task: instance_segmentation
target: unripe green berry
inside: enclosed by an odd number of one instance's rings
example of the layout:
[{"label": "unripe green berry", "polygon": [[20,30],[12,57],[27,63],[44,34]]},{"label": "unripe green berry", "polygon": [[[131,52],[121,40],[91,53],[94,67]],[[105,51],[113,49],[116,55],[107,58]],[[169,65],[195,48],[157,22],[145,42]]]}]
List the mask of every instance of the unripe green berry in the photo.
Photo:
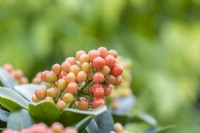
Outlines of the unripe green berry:
[{"label": "unripe green berry", "polygon": [[73,73],[71,72],[67,74],[65,78],[65,79],[67,83],[74,82],[76,81],[76,75]]},{"label": "unripe green berry", "polygon": [[123,126],[119,123],[115,123],[114,126],[114,130],[117,132],[123,132]]},{"label": "unripe green berry", "polygon": [[110,68],[107,66],[103,66],[103,68],[99,71],[105,75],[103,76],[107,76],[109,73],[110,72]]},{"label": "unripe green berry", "polygon": [[46,90],[46,95],[54,98],[57,96],[58,92],[57,88],[53,87]]},{"label": "unripe green berry", "polygon": [[71,103],[73,101],[74,97],[71,93],[65,93],[62,98],[62,100],[66,102],[67,103]]},{"label": "unripe green berry", "polygon": [[117,58],[118,53],[116,52],[118,51],[116,51],[112,49],[110,51],[109,49],[109,53],[108,51],[109,55],[111,55],[116,58]]},{"label": "unripe green berry", "polygon": [[57,83],[57,86],[59,90],[63,90],[66,89],[67,85],[67,81],[64,79],[59,79]]},{"label": "unripe green berry", "polygon": [[54,73],[57,77],[61,72],[61,66],[58,64],[54,64],[52,67],[53,74]]},{"label": "unripe green berry", "polygon": [[68,73],[71,65],[69,62],[66,61],[62,63],[61,68],[65,73]]},{"label": "unripe green berry", "polygon": [[100,83],[104,81],[104,74],[103,74],[100,72],[96,72],[93,76],[93,82],[96,83]]},{"label": "unripe green berry", "polygon": [[81,70],[87,72],[89,72],[91,68],[91,67],[90,63],[86,62],[84,62],[81,66]]},{"label": "unripe green berry", "polygon": [[86,72],[82,71],[80,71],[77,75],[77,81],[80,82],[84,82],[86,80],[87,76]]},{"label": "unripe green berry", "polygon": [[107,84],[114,84],[116,80],[115,76],[111,75],[108,75],[105,80]]},{"label": "unripe green berry", "polygon": [[89,62],[90,60],[89,55],[85,54],[83,54],[80,56],[80,60],[79,60],[81,64],[85,62]]},{"label": "unripe green berry", "polygon": [[71,72],[75,74],[76,76],[80,70],[80,67],[77,65],[72,65],[70,68],[69,72]]},{"label": "unripe green berry", "polygon": [[56,82],[57,78],[53,73],[49,72],[47,73],[46,74],[46,81],[50,83],[52,83]]},{"label": "unripe green berry", "polygon": [[40,88],[41,89],[37,89],[35,92],[36,97],[41,100],[43,100],[46,96],[46,89]]}]

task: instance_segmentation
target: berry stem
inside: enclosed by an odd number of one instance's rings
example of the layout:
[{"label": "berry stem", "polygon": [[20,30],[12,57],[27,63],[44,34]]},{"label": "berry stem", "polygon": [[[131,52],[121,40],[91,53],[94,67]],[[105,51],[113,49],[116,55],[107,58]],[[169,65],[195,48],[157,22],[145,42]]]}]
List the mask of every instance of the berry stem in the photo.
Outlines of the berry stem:
[{"label": "berry stem", "polygon": [[58,100],[61,96],[63,92],[63,91],[64,90],[60,91],[59,95],[55,98],[55,102],[56,104]]},{"label": "berry stem", "polygon": [[84,84],[84,85],[80,87],[78,92],[77,95],[77,96],[81,96],[80,95],[87,86],[92,83],[92,80],[87,80],[89,81]]}]

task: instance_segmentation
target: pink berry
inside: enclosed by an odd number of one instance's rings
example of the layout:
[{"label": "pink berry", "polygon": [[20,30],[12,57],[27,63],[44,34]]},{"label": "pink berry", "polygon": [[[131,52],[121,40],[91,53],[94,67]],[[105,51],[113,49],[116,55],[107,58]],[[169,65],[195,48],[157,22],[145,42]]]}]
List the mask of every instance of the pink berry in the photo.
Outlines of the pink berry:
[{"label": "pink berry", "polygon": [[97,98],[92,102],[92,106],[95,108],[96,108],[102,105],[105,105],[105,100],[101,98]]},{"label": "pink berry", "polygon": [[122,81],[122,77],[121,76],[117,76],[119,77],[116,77],[116,80],[114,84],[116,86],[120,85]]},{"label": "pink berry", "polygon": [[46,89],[40,88],[41,89],[37,89],[35,92],[36,97],[41,100],[43,100],[46,96]]},{"label": "pink berry", "polygon": [[99,69],[103,68],[103,67],[105,64],[105,60],[101,57],[97,57],[93,60],[93,64],[92,62],[94,68],[99,70]]},{"label": "pink berry", "polygon": [[57,88],[53,87],[46,90],[46,95],[54,98],[57,96],[58,92]]},{"label": "pink berry", "polygon": [[80,82],[84,82],[86,80],[87,76],[86,72],[82,71],[80,71],[77,75],[77,81]]},{"label": "pink berry", "polygon": [[61,133],[64,128],[63,125],[57,122],[56,122],[51,125],[51,129],[53,132],[54,133]]},{"label": "pink berry", "polygon": [[100,72],[96,72],[93,77],[93,82],[96,83],[100,83],[104,81],[104,74],[103,74]]},{"label": "pink berry", "polygon": [[123,70],[122,66],[118,64],[115,64],[111,70],[111,74],[115,76],[116,77],[122,74]]},{"label": "pink berry", "polygon": [[8,73],[9,71],[9,73],[13,71],[14,68],[13,68],[12,64],[5,64],[3,65],[3,69],[5,69]]},{"label": "pink berry", "polygon": [[79,60],[81,64],[85,62],[89,62],[90,60],[89,55],[85,54],[83,54],[80,56],[80,60]]},{"label": "pink berry", "polygon": [[80,70],[80,67],[77,65],[72,65],[69,70],[69,72],[71,72],[75,74],[76,76]]},{"label": "pink berry", "polygon": [[117,58],[118,53],[117,52],[117,51],[111,49],[110,51],[109,49],[109,55],[111,55],[116,58]]},{"label": "pink berry", "polygon": [[68,93],[75,94],[77,92],[78,88],[78,84],[75,82],[71,82],[67,85],[67,89],[66,89]]},{"label": "pink berry", "polygon": [[76,80],[76,75],[74,73],[70,72],[71,73],[68,73],[64,79],[65,79],[67,83],[71,82],[75,82]]},{"label": "pink berry", "polygon": [[73,57],[69,57],[65,60],[68,62],[72,65],[76,64],[76,59]]},{"label": "pink berry", "polygon": [[104,96],[106,96],[110,95],[110,94],[112,90],[112,86],[110,85],[103,85],[104,92]]},{"label": "pink berry", "polygon": [[98,87],[94,87],[93,90],[93,94],[95,97],[100,98],[104,97],[104,89],[100,86]]},{"label": "pink berry", "polygon": [[62,63],[61,68],[64,72],[68,73],[71,65],[69,62],[66,61]]},{"label": "pink berry", "polygon": [[95,58],[100,56],[100,52],[96,50],[91,50],[91,52],[90,50],[88,54],[89,56],[91,63]]},{"label": "pink berry", "polygon": [[105,65],[109,66],[111,68],[115,65],[116,61],[116,59],[111,55],[109,55],[105,57]]},{"label": "pink berry", "polygon": [[83,54],[84,54],[86,53],[82,50],[78,51],[76,53],[76,59],[79,60],[80,60],[80,56]]},{"label": "pink berry", "polygon": [[57,103],[56,104],[57,107],[61,110],[63,110],[66,106],[67,105],[66,102],[60,99],[59,99]]},{"label": "pink berry", "polygon": [[104,58],[108,55],[108,50],[104,47],[100,47],[99,49],[98,47],[99,54],[100,52],[100,56]]},{"label": "pink berry", "polygon": [[61,72],[61,66],[58,64],[54,64],[52,67],[53,74],[54,73],[57,77]]}]

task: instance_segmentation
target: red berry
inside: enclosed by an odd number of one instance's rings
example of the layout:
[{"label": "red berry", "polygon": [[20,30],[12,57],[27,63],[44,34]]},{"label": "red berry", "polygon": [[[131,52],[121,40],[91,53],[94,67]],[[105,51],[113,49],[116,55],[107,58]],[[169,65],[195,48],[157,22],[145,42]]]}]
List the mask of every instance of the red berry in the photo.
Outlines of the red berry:
[{"label": "red berry", "polygon": [[73,73],[71,72],[67,74],[65,78],[65,79],[67,83],[71,82],[75,82],[76,80],[76,75]]},{"label": "red berry", "polygon": [[65,73],[68,73],[71,65],[69,62],[66,61],[62,63],[61,68]]},{"label": "red berry", "polygon": [[99,53],[100,51],[100,56],[104,58],[105,57],[108,55],[108,51],[105,47],[102,47],[98,48]]},{"label": "red berry", "polygon": [[40,88],[41,89],[37,89],[35,92],[36,97],[41,100],[43,100],[46,96],[46,89]]},{"label": "red berry", "polygon": [[105,75],[105,76],[109,74],[110,70],[111,69],[107,66],[103,66],[103,68],[99,71]]},{"label": "red berry", "polygon": [[76,59],[73,57],[69,57],[65,60],[68,62],[72,65],[76,64]]},{"label": "red berry", "polygon": [[90,50],[88,54],[89,56],[91,63],[95,58],[100,56],[100,52],[96,50],[91,50],[91,52]]},{"label": "red berry", "polygon": [[111,74],[115,76],[116,77],[122,74],[123,70],[122,66],[118,64],[115,64],[113,68],[111,70]]},{"label": "red berry", "polygon": [[103,67],[105,64],[105,60],[101,57],[97,57],[93,60],[93,64],[92,62],[94,68],[99,70],[99,69],[103,68]]},{"label": "red berry", "polygon": [[45,71],[41,73],[41,79],[44,81],[46,81],[46,74],[50,72],[49,71]]},{"label": "red berry", "polygon": [[92,106],[95,108],[96,108],[102,105],[105,105],[105,100],[101,98],[97,98],[92,102]]},{"label": "red berry", "polygon": [[81,110],[87,110],[88,109],[88,105],[89,105],[87,100],[85,99],[87,98],[81,97],[79,101],[78,102],[78,108]]},{"label": "red berry", "polygon": [[100,72],[96,72],[93,76],[93,82],[96,83],[100,83],[104,81],[104,74],[103,74]]},{"label": "red berry", "polygon": [[37,124],[36,124],[29,128],[29,132],[32,133],[47,133],[48,132],[48,128],[45,124],[41,123]]},{"label": "red berry", "polygon": [[98,98],[100,98],[104,97],[104,89],[100,86],[96,87],[94,87],[93,90],[93,95]]},{"label": "red berry", "polygon": [[89,72],[91,67],[91,66],[88,62],[84,62],[81,66],[82,71]]},{"label": "red berry", "polygon": [[77,51],[76,54],[76,59],[79,60],[80,60],[80,56],[83,54],[85,54],[85,52],[81,50],[82,51]]},{"label": "red berry", "polygon": [[119,77],[116,77],[116,80],[114,84],[116,86],[120,85],[122,81],[122,77],[121,76],[117,76]]},{"label": "red berry", "polygon": [[118,53],[117,52],[117,51],[111,49],[110,51],[109,49],[109,55],[111,55],[116,58],[117,58]]},{"label": "red berry", "polygon": [[84,82],[86,80],[87,76],[86,72],[82,71],[80,71],[77,75],[77,81],[80,82]]},{"label": "red berry", "polygon": [[72,65],[69,70],[69,72],[71,72],[75,74],[76,76],[80,70],[80,67],[77,65]]},{"label": "red berry", "polygon": [[80,60],[79,60],[81,64],[85,62],[89,62],[90,60],[89,55],[85,54],[83,54],[80,56]]},{"label": "red berry", "polygon": [[105,57],[105,65],[109,66],[111,68],[115,65],[116,61],[116,60],[113,56],[109,55]]},{"label": "red berry", "polygon": [[54,98],[57,96],[58,92],[57,88],[53,87],[46,90],[46,95]]},{"label": "red berry", "polygon": [[116,80],[116,79],[117,78],[112,75],[108,75],[105,80],[107,84],[114,84]]},{"label": "red berry", "polygon": [[62,79],[59,79],[57,83],[57,86],[59,90],[64,90],[66,88],[67,84],[66,80]]},{"label": "red berry", "polygon": [[106,96],[110,95],[110,94],[112,90],[112,89],[111,85],[103,85],[104,91],[104,96]]},{"label": "red berry", "polygon": [[68,93],[75,94],[77,92],[78,88],[78,84],[75,82],[70,82],[69,84],[68,82],[67,88],[68,89],[66,89]]}]

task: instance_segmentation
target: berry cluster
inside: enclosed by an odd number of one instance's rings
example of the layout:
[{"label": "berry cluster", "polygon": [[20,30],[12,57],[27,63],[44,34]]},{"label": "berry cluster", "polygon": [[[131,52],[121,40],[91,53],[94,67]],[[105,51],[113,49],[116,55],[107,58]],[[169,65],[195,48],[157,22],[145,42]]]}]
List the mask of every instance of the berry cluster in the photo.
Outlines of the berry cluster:
[{"label": "berry cluster", "polygon": [[119,99],[117,98],[122,97],[127,97],[131,95],[132,95],[132,90],[130,86],[131,86],[132,77],[131,73],[132,61],[128,59],[124,58],[120,56],[117,58],[117,62],[124,68],[124,71],[122,75],[121,74],[123,82],[123,83],[118,86],[114,87],[114,88],[109,98],[110,98],[110,104],[109,104],[111,108],[115,110],[116,109],[120,107]]},{"label": "berry cluster", "polygon": [[[81,110],[87,110],[92,108],[96,108],[100,106],[105,104],[105,97],[111,94],[112,86],[116,86],[120,84],[122,80],[121,75],[123,71],[122,66],[116,63],[117,53],[115,50],[108,50],[101,46],[98,50],[92,50],[88,52],[88,54],[83,51],[78,51],[75,57],[69,57],[61,64],[53,64],[51,71],[45,71],[40,74],[43,81],[47,83],[47,89],[41,88],[35,91],[35,95],[31,98],[33,102],[38,102],[42,100],[49,101],[55,103],[58,108],[62,110],[66,107],[73,108],[77,107]],[[34,82],[39,81],[39,76],[37,77]]]},{"label": "berry cluster", "polygon": [[124,130],[123,125],[122,127],[121,123],[118,122],[114,124],[114,131],[110,131],[109,133],[135,133],[133,132],[129,132],[131,131]]},{"label": "berry cluster", "polygon": [[4,64],[3,67],[4,71],[5,69],[10,75],[11,73],[11,75],[15,81],[19,84],[27,84],[28,82],[28,80],[24,75],[23,71],[19,70],[21,69],[16,69],[16,71],[13,67],[13,65],[9,64]]},{"label": "berry cluster", "polygon": [[78,133],[78,132],[75,128],[69,127],[64,128],[63,125],[57,122],[56,122],[52,124],[51,127],[48,128],[47,125],[43,124],[45,123],[40,123],[33,125],[29,128],[23,129],[20,131],[16,131],[9,129],[4,130],[2,133]]}]

